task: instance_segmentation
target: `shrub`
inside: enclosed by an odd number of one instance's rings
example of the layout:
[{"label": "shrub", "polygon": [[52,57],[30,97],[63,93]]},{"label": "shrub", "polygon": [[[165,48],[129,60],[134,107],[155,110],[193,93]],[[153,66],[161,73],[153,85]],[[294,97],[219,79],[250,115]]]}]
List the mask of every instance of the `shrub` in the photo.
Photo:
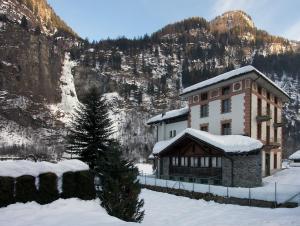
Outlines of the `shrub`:
[{"label": "shrub", "polygon": [[94,182],[94,174],[90,171],[77,171],[79,172],[75,172],[76,190],[76,197],[77,197],[83,200],[90,200],[95,198],[96,196],[96,194]]},{"label": "shrub", "polygon": [[10,204],[14,203],[14,178],[10,177],[0,177],[0,207],[4,207]]},{"label": "shrub", "polygon": [[20,202],[25,203],[31,201],[36,201],[37,199],[37,191],[35,183],[35,177],[34,177],[30,175],[25,175],[17,178],[16,179],[16,197],[15,195],[16,202]]},{"label": "shrub", "polygon": [[61,197],[64,198],[69,198],[76,197],[76,187],[77,183],[76,182],[75,173],[73,172],[67,172],[63,174],[62,179],[62,192]]},{"label": "shrub", "polygon": [[39,175],[39,184],[38,197],[37,201],[41,204],[45,204],[50,203],[58,199],[59,197],[59,193],[57,187],[57,175],[53,173],[44,173]]}]

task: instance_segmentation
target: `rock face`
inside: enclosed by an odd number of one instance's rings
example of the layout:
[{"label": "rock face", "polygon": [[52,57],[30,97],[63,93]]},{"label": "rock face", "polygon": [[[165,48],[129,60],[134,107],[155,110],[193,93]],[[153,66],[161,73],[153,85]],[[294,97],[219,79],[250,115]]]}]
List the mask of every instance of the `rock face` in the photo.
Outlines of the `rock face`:
[{"label": "rock face", "polygon": [[[77,37],[72,30],[59,19],[44,0],[0,0],[0,45],[1,49],[0,60],[0,131],[1,145],[39,144],[46,153],[62,152],[63,148],[65,128],[74,107],[90,87],[95,86],[105,95],[111,107],[110,113],[116,131],[115,135],[125,147],[126,155],[137,159],[146,158],[150,152],[156,137],[154,129],[145,125],[146,120],[152,115],[184,106],[185,102],[179,99],[180,90],[184,87],[214,76],[227,70],[247,64],[252,64],[267,74],[289,93],[293,99],[284,112],[287,120],[285,136],[287,141],[286,146],[288,151],[296,150],[300,145],[298,140],[300,124],[297,114],[299,107],[299,80],[300,68],[298,64],[299,56],[296,43],[270,35],[266,32],[258,30],[249,16],[241,11],[228,12],[210,21],[196,17],[168,25],[150,36],[135,40],[129,40],[125,38],[89,43]],[[28,27],[21,23],[24,14],[28,20]],[[41,32],[35,28],[41,26]]]}]

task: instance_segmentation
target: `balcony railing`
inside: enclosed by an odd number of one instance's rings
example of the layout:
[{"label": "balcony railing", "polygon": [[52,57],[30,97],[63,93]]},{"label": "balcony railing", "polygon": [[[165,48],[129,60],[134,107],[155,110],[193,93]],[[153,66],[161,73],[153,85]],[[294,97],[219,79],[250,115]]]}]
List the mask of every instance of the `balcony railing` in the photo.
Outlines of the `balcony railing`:
[{"label": "balcony railing", "polygon": [[262,108],[264,109],[258,110],[258,114],[256,118],[258,122],[262,122],[271,120],[272,118],[272,112],[271,110],[267,108]]},{"label": "balcony railing", "polygon": [[273,126],[275,127],[273,128],[283,127],[284,125],[284,123],[282,122],[274,122]]}]

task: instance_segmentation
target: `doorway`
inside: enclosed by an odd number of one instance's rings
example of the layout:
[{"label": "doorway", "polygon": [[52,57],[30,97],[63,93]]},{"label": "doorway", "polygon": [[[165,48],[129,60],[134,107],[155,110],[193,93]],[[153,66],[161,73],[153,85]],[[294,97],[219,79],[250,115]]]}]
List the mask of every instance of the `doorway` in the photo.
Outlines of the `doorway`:
[{"label": "doorway", "polygon": [[265,155],[265,176],[270,176],[270,155],[271,154],[267,153]]}]

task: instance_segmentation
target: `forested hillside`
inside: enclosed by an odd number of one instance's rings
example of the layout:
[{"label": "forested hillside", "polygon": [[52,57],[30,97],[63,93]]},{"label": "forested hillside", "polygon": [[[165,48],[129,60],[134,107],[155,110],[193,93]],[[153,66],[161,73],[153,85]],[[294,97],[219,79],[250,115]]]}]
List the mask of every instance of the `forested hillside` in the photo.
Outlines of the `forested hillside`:
[{"label": "forested hillside", "polygon": [[180,100],[179,95],[182,88],[240,66],[248,64],[252,64],[275,81],[291,95],[292,101],[285,109],[286,124],[284,133],[286,150],[290,152],[300,147],[300,138],[299,97],[300,83],[299,44],[270,34],[256,28],[253,21],[246,13],[239,11],[228,12],[210,21],[197,17],[191,18],[168,25],[156,32],[132,40],[124,37],[113,40],[90,41],[80,39],[53,11],[44,0],[1,0],[0,11],[0,45],[1,49],[0,64],[0,94],[1,144],[8,153],[11,149],[6,147],[16,143],[20,150],[37,143],[42,152],[62,153],[65,133],[73,109],[89,88],[95,85],[105,95],[111,107],[110,115],[114,121],[115,135],[123,144],[128,155],[135,159],[146,158],[150,152],[155,140],[155,130],[145,125],[146,120],[154,114],[184,106],[185,102]]}]

